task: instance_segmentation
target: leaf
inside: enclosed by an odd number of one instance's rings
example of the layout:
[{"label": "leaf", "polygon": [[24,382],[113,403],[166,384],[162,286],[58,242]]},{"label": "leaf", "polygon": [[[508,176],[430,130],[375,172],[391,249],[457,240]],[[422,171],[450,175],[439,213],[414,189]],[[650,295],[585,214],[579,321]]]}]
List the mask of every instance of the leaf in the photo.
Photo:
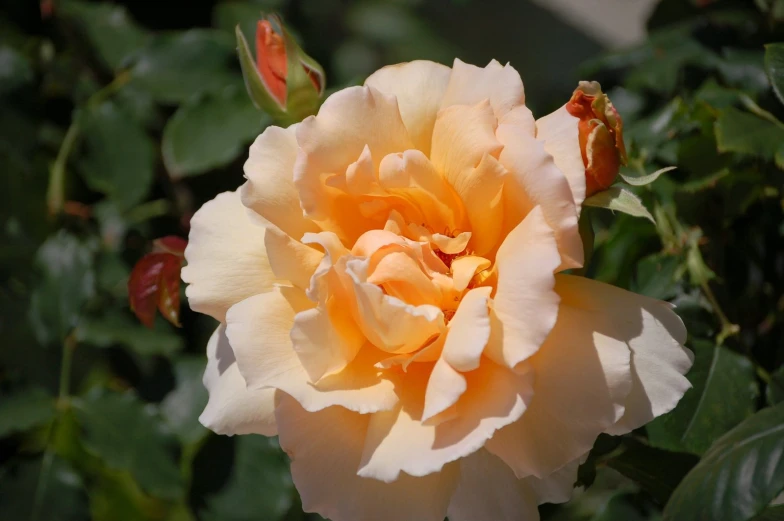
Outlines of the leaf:
[{"label": "leaf", "polygon": [[20,53],[11,47],[6,45],[0,45],[0,95],[3,95],[31,82],[34,76],[32,67],[27,59]]},{"label": "leaf", "polygon": [[33,331],[41,344],[46,345],[61,342],[77,324],[83,307],[95,292],[95,279],[93,271],[93,246],[78,239],[62,229],[58,234],[49,238],[39,249],[35,257],[34,264],[40,274],[31,297],[29,316]]},{"label": "leaf", "polygon": [[658,253],[647,256],[638,262],[635,283],[633,288],[635,292],[654,298],[662,300],[666,300],[675,296],[678,288],[676,278],[676,273],[680,264],[677,258],[666,254]]},{"label": "leaf", "polygon": [[766,396],[768,403],[772,405],[779,403],[784,402],[784,366],[781,366],[771,374],[771,382],[767,384]]},{"label": "leaf", "polygon": [[142,487],[152,495],[167,499],[176,499],[182,496],[184,489],[179,469],[171,453],[173,439],[163,431],[157,415],[131,394],[102,394],[95,392],[82,399],[74,399],[74,407],[84,431],[83,441],[85,448],[99,457],[111,468],[129,471]]},{"label": "leaf", "polygon": [[652,508],[650,506],[646,507],[639,504],[640,502],[636,494],[629,492],[619,492],[610,497],[606,504],[599,510],[595,516],[591,518],[591,521],[647,521],[650,517]]},{"label": "leaf", "polygon": [[0,400],[0,438],[7,436],[15,432],[22,432],[47,423],[54,419],[56,412],[54,398],[41,388],[34,387],[18,391],[10,395],[3,396]]},{"label": "leaf", "polygon": [[201,93],[218,93],[227,86],[239,83],[239,76],[230,69],[234,49],[232,38],[220,31],[204,29],[193,29],[160,37],[144,50],[140,51],[131,71],[132,84],[148,92],[157,102],[174,104],[183,102]]},{"label": "leaf", "polygon": [[207,403],[208,393],[202,382],[202,377],[206,363],[202,357],[189,357],[176,360],[174,367],[176,386],[162,401],[160,407],[161,412],[171,428],[184,444],[195,443],[206,435],[207,431],[200,423],[198,418]]},{"label": "leaf", "polygon": [[145,495],[133,478],[128,472],[104,470],[90,490],[90,512],[92,521],[146,521],[152,519],[161,519],[160,512],[163,506],[160,501]]},{"label": "leaf", "polygon": [[656,419],[646,427],[651,444],[664,449],[702,454],[721,436],[754,413],[759,392],[753,365],[748,359],[727,349],[707,341],[697,340],[692,345],[696,361],[687,376],[693,387],[684,396],[674,410]]},{"label": "leaf", "polygon": [[85,181],[91,189],[105,194],[122,209],[128,209],[141,201],[147,196],[154,178],[155,152],[152,141],[141,126],[113,103],[108,101],[96,106],[88,107],[80,118],[86,146],[85,156],[79,164],[80,171]]},{"label": "leaf", "polygon": [[670,167],[662,168],[650,174],[645,175],[641,176],[629,176],[622,174],[619,176],[628,184],[634,186],[644,186],[649,184],[655,181],[660,176],[665,173],[676,169],[678,167],[672,166]]},{"label": "leaf", "polygon": [[182,264],[182,257],[173,254],[162,252],[153,252],[142,257],[134,267],[128,281],[128,289],[130,306],[140,321],[148,327],[153,327],[156,307],[164,317],[175,326],[179,326],[180,297],[180,275]]},{"label": "leaf", "polygon": [[761,411],[746,420],[714,443],[702,459],[684,479],[673,494],[664,511],[664,521],[746,521],[761,512],[784,488],[784,403]]},{"label": "leaf", "polygon": [[231,162],[246,151],[248,143],[261,133],[265,126],[266,118],[262,113],[256,110],[246,94],[239,89],[232,89],[218,95],[182,105],[168,122],[163,132],[162,152],[165,165],[174,179],[203,173]]},{"label": "leaf", "polygon": [[772,43],[765,46],[765,69],[773,89],[780,101],[784,104],[784,43]]},{"label": "leaf", "polygon": [[124,7],[113,4],[69,1],[57,6],[67,17],[74,19],[85,32],[87,37],[101,59],[108,67],[115,70],[121,68],[128,57],[146,44],[150,36],[132,20]]},{"label": "leaf", "polygon": [[[169,328],[168,330],[163,327],[148,328],[140,325],[129,313],[112,310],[100,316],[94,317],[87,317],[81,321],[75,332],[77,341],[100,347],[111,347],[117,345],[126,346],[136,353],[143,356],[153,356],[157,355],[170,356],[182,349],[184,345],[184,339]],[[159,326],[166,324],[162,320]]]},{"label": "leaf", "polygon": [[784,125],[777,124],[752,114],[730,107],[721,112],[715,124],[715,130],[719,152],[735,152],[743,154],[755,155],[769,160],[773,159],[784,138]]},{"label": "leaf", "polygon": [[605,191],[599,192],[587,198],[583,204],[586,206],[599,207],[622,212],[635,217],[643,217],[655,223],[654,219],[650,213],[645,207],[637,196],[622,188],[614,186]]},{"label": "leaf", "polygon": [[245,435],[236,438],[234,468],[231,478],[227,485],[215,495],[207,499],[207,510],[201,518],[205,521],[241,521],[258,518],[260,512],[264,513],[264,520],[274,521],[281,518],[290,506],[293,488],[286,458],[277,444],[276,440],[257,435]]},{"label": "leaf", "polygon": [[784,521],[784,505],[776,505],[778,506],[773,506],[766,509],[759,515],[753,518],[753,521]]},{"label": "leaf", "polygon": [[[81,477],[62,459],[55,456],[51,462],[42,496],[39,502],[39,509],[37,519],[48,521],[82,521],[89,518]],[[18,465],[6,466],[0,474],[0,510],[3,520],[12,521],[26,521],[32,519],[34,500],[40,477],[42,459],[31,462],[24,462]]]},{"label": "leaf", "polygon": [[694,466],[699,461],[697,457],[689,454],[672,452],[655,448],[630,440],[625,440],[628,448],[621,454],[607,460],[606,465],[636,482],[658,502],[662,505],[666,503],[670,496],[684,477]]}]

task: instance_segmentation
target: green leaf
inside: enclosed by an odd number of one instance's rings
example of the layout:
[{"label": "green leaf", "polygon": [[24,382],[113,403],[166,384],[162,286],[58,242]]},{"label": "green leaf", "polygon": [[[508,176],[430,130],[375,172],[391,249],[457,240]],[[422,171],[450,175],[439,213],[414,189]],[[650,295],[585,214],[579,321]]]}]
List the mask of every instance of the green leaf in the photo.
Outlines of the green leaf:
[{"label": "green leaf", "polygon": [[767,384],[766,396],[768,403],[772,405],[784,402],[784,366],[781,366],[771,374],[771,382]]},{"label": "green leaf", "polygon": [[672,452],[651,447],[630,439],[626,440],[627,448],[623,453],[607,460],[606,465],[639,484],[641,488],[650,494],[660,504],[665,504],[677,486],[698,461],[697,457],[689,454]]},{"label": "green leaf", "polygon": [[748,359],[725,348],[706,341],[698,340],[691,344],[695,355],[694,365],[687,375],[693,387],[687,392],[673,411],[656,419],[646,427],[651,444],[664,449],[702,454],[721,436],[754,413],[759,392],[753,365]]},{"label": "green leaf", "polygon": [[207,431],[200,423],[198,419],[208,401],[208,393],[202,382],[202,377],[206,363],[203,357],[188,357],[176,360],[174,366],[176,385],[175,389],[168,394],[161,403],[160,408],[162,414],[172,429],[184,444],[194,443],[206,435]]},{"label": "green leaf", "polygon": [[21,54],[11,47],[6,45],[0,45],[0,96],[31,82],[34,76],[32,67],[27,59]]},{"label": "green leaf", "polygon": [[141,201],[147,196],[154,178],[155,151],[151,140],[140,125],[121,110],[113,103],[108,101],[96,106],[87,108],[80,118],[86,145],[85,156],[79,164],[82,176],[91,189],[106,194],[122,209],[127,209]]},{"label": "green leaf", "polygon": [[628,184],[634,186],[644,186],[649,184],[655,181],[660,176],[665,173],[676,169],[678,167],[673,166],[664,168],[658,170],[653,173],[641,176],[629,176],[622,174],[619,176]]},{"label": "green leaf", "polygon": [[591,521],[646,521],[650,519],[651,510],[654,510],[649,506],[642,506],[636,494],[629,492],[619,492],[611,497],[603,507],[599,510],[595,516],[591,518]]},{"label": "green leaf", "polygon": [[104,470],[90,490],[90,512],[92,521],[147,521],[151,519],[161,519],[162,502],[146,495],[128,472]]},{"label": "green leaf", "polygon": [[219,95],[184,104],[178,110],[168,122],[163,133],[162,151],[164,162],[172,177],[177,178],[200,174],[217,167],[224,166],[237,158],[241,154],[246,152],[247,144],[260,134],[265,125],[265,116],[254,108],[247,95],[241,89],[230,89]]},{"label": "green leaf", "polygon": [[715,124],[715,128],[718,148],[720,152],[735,152],[743,154],[755,155],[769,160],[773,159],[784,139],[784,124],[777,124],[752,114],[730,107],[722,111]]},{"label": "green leaf", "polygon": [[638,262],[635,283],[633,288],[635,292],[654,298],[665,300],[672,298],[676,295],[678,287],[676,279],[676,274],[680,264],[678,259],[674,256],[660,253],[647,256]]},{"label": "green leaf", "polygon": [[161,321],[156,323],[156,327],[151,329],[140,324],[128,311],[110,310],[105,315],[86,317],[82,320],[75,332],[76,340],[98,347],[111,347],[117,345],[126,346],[136,353],[143,356],[152,356],[157,355],[170,356],[183,348],[184,344],[183,338]]},{"label": "green leaf", "polygon": [[83,307],[95,292],[95,279],[93,271],[93,245],[83,242],[62,229],[58,234],[49,238],[37,251],[34,263],[40,274],[31,297],[29,317],[34,333],[42,345],[62,342],[78,322]]},{"label": "green leaf", "polygon": [[236,438],[234,468],[229,483],[215,495],[207,500],[207,510],[201,518],[205,521],[241,521],[257,518],[262,511],[266,520],[273,521],[281,518],[290,506],[293,489],[286,458],[274,439],[256,435],[244,435]]},{"label": "green leaf", "polygon": [[674,493],[664,512],[664,521],[746,521],[758,514],[784,489],[784,403],[761,411],[749,418],[718,440],[703,457],[699,463],[683,480]]},{"label": "green leaf", "polygon": [[765,68],[769,79],[774,91],[781,102],[784,103],[784,43],[772,43],[765,46]]},{"label": "green leaf", "polygon": [[[89,518],[81,477],[62,459],[55,457],[51,461],[51,466],[46,474],[47,478],[39,504],[37,519],[48,521],[83,521]],[[4,521],[26,521],[32,519],[36,490],[39,485],[42,459],[32,462],[25,462],[18,465],[7,466],[0,470],[0,512]]]},{"label": "green leaf", "polygon": [[159,418],[151,408],[147,407],[131,394],[102,394],[95,392],[82,399],[74,400],[74,406],[85,433],[83,439],[84,447],[101,458],[111,468],[129,471],[142,488],[155,496],[167,499],[176,499],[182,496],[184,489],[179,469],[171,453],[173,438],[163,431]]},{"label": "green leaf", "polygon": [[10,395],[0,397],[0,438],[15,432],[23,432],[35,427],[46,424],[54,418],[56,413],[54,399],[44,390],[36,387],[22,390]]},{"label": "green leaf", "polygon": [[239,83],[239,75],[231,70],[234,47],[232,38],[220,31],[203,29],[193,29],[161,37],[139,53],[131,71],[132,84],[147,91],[155,100],[164,103],[181,103],[198,94],[219,92],[228,85]]},{"label": "green leaf", "polygon": [[759,515],[753,518],[753,521],[784,521],[784,505],[776,505],[778,506],[773,506],[766,509]]},{"label": "green leaf", "polygon": [[103,3],[69,1],[57,6],[66,16],[74,19],[85,33],[98,55],[108,67],[115,70],[121,68],[128,57],[144,45],[149,40],[149,35],[130,18],[125,8],[118,5]]},{"label": "green leaf", "polygon": [[584,200],[584,206],[599,207],[622,212],[635,217],[643,217],[655,223],[654,219],[638,197],[632,193],[620,187],[614,186],[606,190],[595,194]]}]

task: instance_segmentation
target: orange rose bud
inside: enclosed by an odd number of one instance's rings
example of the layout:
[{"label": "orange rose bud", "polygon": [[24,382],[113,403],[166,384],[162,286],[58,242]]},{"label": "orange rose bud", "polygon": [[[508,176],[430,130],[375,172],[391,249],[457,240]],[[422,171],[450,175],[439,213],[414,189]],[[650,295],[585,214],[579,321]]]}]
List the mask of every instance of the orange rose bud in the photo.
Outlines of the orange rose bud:
[{"label": "orange rose bud", "polygon": [[623,136],[623,124],[620,116],[606,94],[602,92],[599,82],[581,81],[566,106],[567,111],[573,116],[579,118],[578,126],[580,147],[586,175],[586,196],[605,190],[611,186],[617,176],[621,164],[625,165],[627,160]]}]

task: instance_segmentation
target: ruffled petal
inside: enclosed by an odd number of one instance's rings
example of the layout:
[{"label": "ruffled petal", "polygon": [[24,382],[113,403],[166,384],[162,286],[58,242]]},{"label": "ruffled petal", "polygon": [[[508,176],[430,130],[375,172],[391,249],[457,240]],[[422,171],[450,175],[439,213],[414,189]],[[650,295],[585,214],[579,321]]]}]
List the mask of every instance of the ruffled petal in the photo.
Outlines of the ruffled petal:
[{"label": "ruffled petal", "polygon": [[484,68],[464,63],[460,59],[455,59],[447,89],[442,101],[442,108],[458,105],[473,105],[485,100],[489,101],[496,119],[500,119],[508,112],[514,108],[525,103],[525,95],[522,81],[517,71],[508,64],[503,66],[494,59]]},{"label": "ruffled petal", "polygon": [[581,206],[585,198],[586,190],[585,168],[581,153],[578,135],[578,126],[579,118],[570,115],[564,106],[536,121],[536,139],[543,142],[545,151],[552,156],[558,169],[565,175],[569,185],[579,214]]},{"label": "ruffled petal", "polygon": [[451,71],[449,67],[429,61],[418,60],[411,62],[387,66],[377,71],[367,78],[364,84],[374,87],[382,92],[396,97],[402,119],[415,147],[427,155],[430,151],[432,132],[434,123],[450,78]]},{"label": "ruffled petal", "polygon": [[401,475],[393,484],[360,477],[356,474],[360,463],[364,439],[368,428],[369,416],[357,414],[340,407],[331,407],[314,413],[305,411],[296,400],[284,394],[278,400],[276,411],[279,427],[280,446],[290,455],[292,476],[302,500],[303,509],[337,521],[443,521],[450,498],[455,488],[458,476],[457,464],[447,465],[442,472],[423,477]]},{"label": "ruffled petal", "polygon": [[464,375],[468,389],[456,404],[458,415],[452,419],[434,424],[422,424],[423,408],[422,399],[429,371],[425,364],[411,364],[399,388],[400,403],[397,408],[372,415],[365,444],[359,475],[389,482],[396,480],[402,472],[414,476],[423,476],[439,471],[447,464],[479,450],[497,430],[521,417],[532,395],[532,373],[515,373],[484,358],[479,368]]},{"label": "ruffled petal", "polygon": [[299,196],[294,185],[294,167],[298,148],[295,134],[296,124],[286,129],[270,126],[251,144],[249,156],[244,165],[244,171],[247,181],[241,188],[242,203],[262,217],[296,239],[300,239],[305,232],[319,232],[319,227],[304,216],[299,201]]},{"label": "ruffled petal", "polygon": [[690,350],[684,347],[686,339],[686,330],[680,318],[673,312],[670,304],[585,278],[559,275],[558,290],[564,304],[590,311],[601,316],[601,322],[615,338],[623,339],[631,350],[632,388],[625,402],[625,412],[618,422],[605,431],[614,435],[624,434],[645,424],[674,408],[684,394],[691,386],[685,375],[692,366],[693,356]]},{"label": "ruffled petal", "polygon": [[277,434],[274,412],[274,389],[249,390],[237,366],[234,354],[225,333],[225,325],[220,325],[212,335],[207,345],[207,365],[203,378],[203,383],[209,394],[209,400],[199,419],[204,426],[218,434],[230,435],[241,434],[260,434],[272,437]]},{"label": "ruffled petal", "polygon": [[493,314],[497,321],[493,339],[488,347],[488,356],[512,369],[537,352],[540,348],[556,322],[559,298],[554,290],[555,278],[553,272],[561,262],[553,231],[545,220],[541,207],[536,207],[527,216],[506,238],[497,253],[497,288],[493,301]]},{"label": "ruffled petal", "polygon": [[207,314],[224,323],[226,311],[234,304],[252,295],[269,291],[277,280],[270,266],[264,245],[265,227],[251,220],[248,210],[241,204],[239,192],[224,192],[201,207],[192,218],[188,245],[185,251],[186,266],[181,271],[182,280],[189,284],[186,293],[190,307],[195,311]]},{"label": "ruffled petal", "polygon": [[310,280],[324,256],[323,253],[294,239],[274,226],[267,226],[264,242],[270,265],[275,276],[279,279],[287,281],[302,289],[308,289],[310,285]]},{"label": "ruffled petal", "polygon": [[317,411],[333,405],[339,405],[363,414],[393,408],[398,400],[394,390],[395,382],[375,368],[374,364],[384,358],[382,353],[370,347],[362,349],[350,364],[338,373],[321,378],[317,383],[312,383],[293,347],[290,335],[296,313],[312,308],[313,304],[300,289],[286,287],[276,287],[273,291],[246,299],[231,308],[227,315],[227,334],[235,354],[239,370],[251,390],[269,387],[279,389],[293,396],[309,411]]},{"label": "ruffled petal", "polygon": [[[570,280],[576,277],[558,275],[555,291],[564,297],[559,307],[557,322],[544,344],[528,361],[534,369],[534,397],[526,412],[520,420],[499,431],[486,445],[487,449],[502,458],[515,472],[518,477],[535,476],[542,479],[590,450],[597,436],[611,427],[623,416],[626,402],[633,384],[630,365],[631,355],[627,344],[633,337],[633,325],[621,325],[617,316],[602,310],[604,302],[596,298],[593,309],[576,306],[574,300],[565,300],[570,290]],[[636,318],[638,328],[641,324],[639,314]]]}]

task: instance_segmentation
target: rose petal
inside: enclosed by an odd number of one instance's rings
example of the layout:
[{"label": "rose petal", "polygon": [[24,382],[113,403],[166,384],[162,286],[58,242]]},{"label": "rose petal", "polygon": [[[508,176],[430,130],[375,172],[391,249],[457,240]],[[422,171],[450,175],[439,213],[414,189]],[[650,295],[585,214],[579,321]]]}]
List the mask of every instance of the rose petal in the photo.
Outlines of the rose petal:
[{"label": "rose petal", "polygon": [[312,307],[313,303],[307,299],[302,291],[295,288],[277,287],[273,291],[249,298],[232,307],[227,315],[227,335],[234,351],[239,369],[251,390],[269,387],[279,389],[293,396],[309,411],[317,411],[333,405],[339,405],[363,414],[391,408],[397,403],[398,399],[394,391],[394,382],[374,368],[374,364],[383,358],[382,353],[370,348],[362,349],[350,364],[339,373],[322,378],[317,384],[312,384],[293,347],[290,335],[296,313]]},{"label": "rose petal", "polygon": [[455,59],[447,89],[442,101],[442,108],[458,105],[473,105],[484,100],[489,101],[496,119],[500,119],[508,112],[514,108],[525,103],[525,95],[522,81],[517,71],[508,64],[503,66],[494,59],[486,67],[482,68]]},{"label": "rose petal", "polygon": [[270,265],[276,277],[289,282],[302,289],[309,289],[311,278],[324,257],[323,253],[294,239],[276,227],[271,225],[266,227],[264,242]]},{"label": "rose petal", "polygon": [[214,332],[207,345],[207,365],[202,381],[209,393],[209,400],[199,419],[204,426],[216,433],[225,435],[246,434],[260,434],[272,437],[277,434],[274,412],[274,389],[248,390],[246,384],[238,369],[233,351],[225,334],[225,326],[221,325]]},{"label": "rose petal", "polygon": [[579,214],[586,192],[585,166],[582,158],[578,135],[578,125],[579,119],[569,114],[564,106],[536,121],[536,139],[544,142],[545,151],[552,156],[558,169],[565,175],[568,182]]},{"label": "rose petal", "polygon": [[360,477],[356,473],[360,462],[361,450],[367,429],[369,416],[356,414],[341,407],[332,407],[316,412],[307,412],[292,398],[284,394],[279,398],[276,409],[281,447],[290,455],[292,476],[302,500],[303,510],[341,521],[398,521],[402,520],[431,521],[443,521],[450,498],[455,488],[458,476],[456,464],[445,466],[442,472],[419,478],[402,475],[393,484]]},{"label": "rose petal", "polygon": [[420,60],[385,67],[377,71],[367,78],[365,84],[376,88],[380,91],[396,97],[402,119],[415,147],[425,154],[429,154],[433,127],[445,91],[449,82],[451,71],[449,67],[429,61],[418,61]]},{"label": "rose petal", "polygon": [[182,280],[189,284],[186,293],[191,309],[209,315],[224,323],[227,309],[249,296],[269,291],[277,280],[270,267],[264,245],[265,227],[250,220],[247,209],[241,204],[239,192],[224,192],[200,208],[192,218],[188,245],[185,251],[186,266],[182,268]]}]

